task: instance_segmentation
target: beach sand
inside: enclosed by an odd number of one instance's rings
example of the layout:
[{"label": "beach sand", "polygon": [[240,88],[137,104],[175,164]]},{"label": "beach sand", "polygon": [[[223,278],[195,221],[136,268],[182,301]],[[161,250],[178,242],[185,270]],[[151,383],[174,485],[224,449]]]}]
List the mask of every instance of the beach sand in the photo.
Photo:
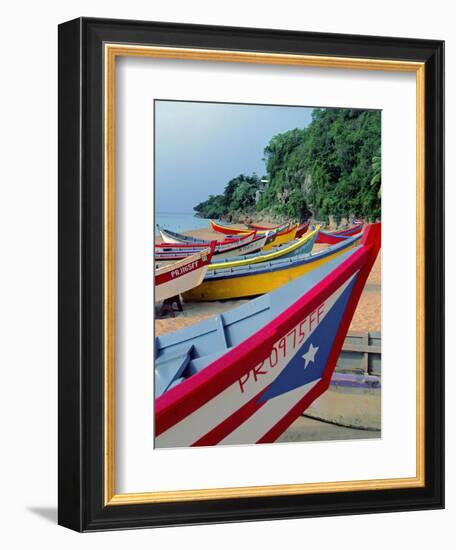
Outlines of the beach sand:
[{"label": "beach sand", "polygon": [[277,439],[276,443],[286,443],[308,441],[322,441],[356,439],[372,439],[381,437],[380,431],[376,431],[355,429],[320,421],[306,416],[302,416],[297,418],[293,424]]}]

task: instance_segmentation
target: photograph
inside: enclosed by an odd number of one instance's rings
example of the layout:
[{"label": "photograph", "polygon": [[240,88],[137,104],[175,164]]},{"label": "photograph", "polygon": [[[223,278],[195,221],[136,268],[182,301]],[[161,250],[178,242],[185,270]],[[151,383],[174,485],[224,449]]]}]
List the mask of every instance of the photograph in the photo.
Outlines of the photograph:
[{"label": "photograph", "polygon": [[154,99],[154,145],[154,281],[154,448],[373,439],[382,437],[381,361],[382,333],[381,232],[382,110]]},{"label": "photograph", "polygon": [[64,549],[240,550],[252,546],[280,550],[294,545],[336,550],[394,550],[402,539],[413,550],[445,550],[456,537],[456,485],[450,465],[456,461],[456,446],[451,419],[456,413],[456,402],[444,394],[456,384],[456,371],[446,360],[456,325],[450,304],[456,303],[456,248],[444,232],[453,225],[445,204],[456,204],[455,128],[445,120],[456,94],[454,8],[442,0],[427,4],[386,0],[376,10],[355,0],[269,3],[257,0],[217,4],[210,0],[124,3],[104,0],[39,2],[4,3],[2,114],[2,253],[1,286],[3,390],[0,401],[2,423],[0,549]]}]

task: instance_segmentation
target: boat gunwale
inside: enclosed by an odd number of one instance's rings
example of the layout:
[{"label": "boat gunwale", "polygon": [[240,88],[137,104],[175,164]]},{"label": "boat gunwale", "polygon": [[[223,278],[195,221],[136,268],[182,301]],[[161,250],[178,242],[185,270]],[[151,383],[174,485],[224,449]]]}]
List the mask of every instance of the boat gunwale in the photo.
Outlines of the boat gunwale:
[{"label": "boat gunwale", "polygon": [[[261,274],[269,272],[275,272],[300,266],[311,262],[320,260],[327,257],[356,245],[356,243],[362,236],[355,235],[346,239],[338,244],[330,245],[327,249],[314,253],[297,255],[287,258],[278,258],[274,260],[260,262],[233,267],[221,268],[217,271],[209,268],[204,279],[203,283],[219,280],[235,278],[244,276]],[[275,262],[285,262],[288,261],[288,265],[279,266],[271,265]],[[232,271],[241,267],[249,269],[249,271],[241,272],[243,273]],[[218,264],[209,264],[213,266]]]},{"label": "boat gunwale", "polygon": [[[230,228],[230,225],[224,225],[223,223],[219,223],[211,219],[210,220],[210,224],[213,230],[222,234],[241,235],[246,233],[252,229],[240,229]],[[288,224],[283,224],[276,229],[261,230],[257,230],[258,233],[265,234],[271,233],[277,236],[281,236],[286,235],[294,229],[298,228],[300,224],[294,224],[286,223]],[[222,230],[223,231],[217,231],[216,227],[219,227],[227,231],[231,231],[234,233],[226,233]]]},{"label": "boat gunwale", "polygon": [[199,245],[210,245],[211,241],[216,241],[218,246],[227,246],[235,242],[243,241],[253,235],[264,236],[257,231],[253,230],[250,231],[238,236],[233,235],[231,239],[225,239],[222,241],[217,241],[217,239],[205,240],[207,239],[200,239],[191,235],[188,235],[170,230],[157,225],[157,226],[161,235],[163,232],[168,233],[171,237],[184,240],[185,242],[170,243],[166,243],[166,240],[162,243],[155,243],[155,246],[163,244],[180,244],[184,246]]},{"label": "boat gunwale", "polygon": [[322,234],[333,237],[338,237],[338,238],[346,236],[351,236],[354,234],[356,234],[362,230],[364,224],[360,223],[361,224],[356,224],[353,226],[347,229],[335,231],[333,232],[322,230],[321,231]]},{"label": "boat gunwale", "polygon": [[[260,236],[253,238],[253,240],[246,242],[243,240],[240,244],[238,241],[234,241],[234,246],[224,249],[217,251],[218,244],[215,244],[215,249],[213,257],[235,251],[259,242],[267,239],[266,235],[260,235]],[[194,246],[190,244],[182,247],[180,246],[173,247],[177,250],[185,250],[186,247],[190,248],[194,248]],[[257,249],[252,250],[251,253],[257,252],[263,248],[264,244]],[[212,242],[213,244],[218,242],[214,240],[209,242],[209,247]],[[157,258],[156,261],[162,261],[168,259],[163,257],[163,260]],[[208,248],[208,245],[201,245],[201,248]],[[166,255],[167,250],[159,253]],[[171,256],[173,251],[171,246],[170,255]],[[173,244],[179,245],[179,243],[170,243]],[[161,248],[167,248],[166,245]],[[200,248],[200,246],[196,246],[196,248]],[[165,243],[158,243],[161,244],[167,244]],[[154,250],[156,255],[157,251]],[[221,261],[224,258],[220,258]],[[227,257],[226,260],[230,260]]]},{"label": "boat gunwale", "polygon": [[[251,258],[245,258],[238,260],[234,258],[226,258],[224,261],[210,264],[208,271],[212,272],[224,270],[250,266],[279,260],[290,253],[308,244],[313,238],[315,243],[319,233],[319,229],[315,229],[309,233],[309,232],[300,237],[294,242],[283,243],[283,248],[279,248],[265,251],[263,256],[259,255]],[[233,263],[238,265],[226,265],[223,265]]]},{"label": "boat gunwale", "polygon": [[204,249],[186,257],[178,260],[174,263],[159,267],[154,270],[154,278],[167,273],[175,269],[180,268],[188,264],[203,258],[202,255],[211,256],[211,249],[212,248],[208,247]]}]

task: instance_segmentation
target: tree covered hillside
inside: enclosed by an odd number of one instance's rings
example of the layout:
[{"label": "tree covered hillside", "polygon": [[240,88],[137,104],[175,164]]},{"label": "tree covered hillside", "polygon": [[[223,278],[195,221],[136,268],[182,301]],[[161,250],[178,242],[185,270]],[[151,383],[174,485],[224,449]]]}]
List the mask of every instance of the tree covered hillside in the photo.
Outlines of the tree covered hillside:
[{"label": "tree covered hillside", "polygon": [[259,177],[255,174],[248,176],[242,174],[229,181],[225,188],[224,193],[220,195],[210,195],[208,199],[194,207],[195,211],[205,218],[236,218],[255,213],[257,209],[257,201],[259,197],[259,191],[262,185]]},{"label": "tree covered hillside", "polygon": [[294,129],[273,137],[264,150],[267,174],[265,184],[255,174],[251,176],[240,175],[228,183],[223,194],[212,196],[194,208],[203,217],[239,220],[258,217],[274,220],[293,219],[302,221],[312,217],[316,219],[327,219],[330,215],[337,220],[354,216],[372,220],[379,219],[381,214],[381,115],[379,111],[370,111],[346,109],[314,109],[310,125],[303,129]]}]

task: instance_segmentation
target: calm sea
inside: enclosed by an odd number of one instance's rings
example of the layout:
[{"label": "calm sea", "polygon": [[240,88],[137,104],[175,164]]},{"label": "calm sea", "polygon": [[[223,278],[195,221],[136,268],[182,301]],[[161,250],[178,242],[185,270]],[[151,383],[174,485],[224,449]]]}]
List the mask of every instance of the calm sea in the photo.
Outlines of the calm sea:
[{"label": "calm sea", "polygon": [[[193,229],[204,228],[209,228],[209,220],[201,218],[195,216],[193,212],[156,212],[155,217],[155,224],[157,224],[173,231],[181,232]],[[154,233],[158,234],[157,226]]]}]

